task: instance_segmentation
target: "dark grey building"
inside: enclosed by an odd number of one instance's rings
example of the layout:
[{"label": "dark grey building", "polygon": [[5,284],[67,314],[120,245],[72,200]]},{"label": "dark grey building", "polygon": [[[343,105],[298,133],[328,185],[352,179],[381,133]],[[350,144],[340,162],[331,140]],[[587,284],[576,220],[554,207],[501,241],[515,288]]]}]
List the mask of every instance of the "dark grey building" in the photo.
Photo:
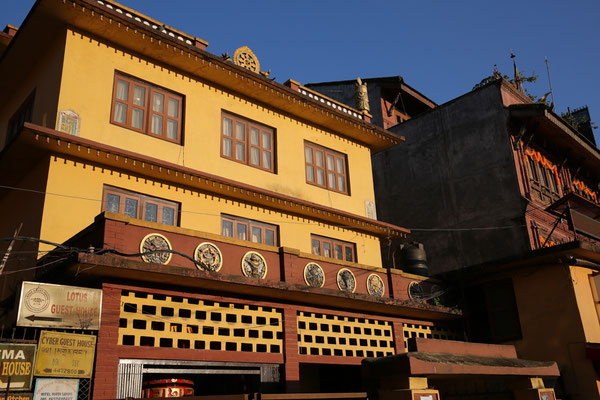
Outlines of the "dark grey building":
[{"label": "dark grey building", "polygon": [[[373,156],[373,164],[378,218],[412,229],[412,238],[425,244],[432,273],[441,272],[511,256],[523,254],[530,250],[575,240],[596,242],[600,237],[600,224],[596,220],[599,207],[598,182],[600,178],[600,153],[594,143],[574,129],[543,103],[534,104],[506,80],[498,80],[419,115],[389,129],[407,138],[406,142]],[[384,249],[383,255],[389,263],[394,252]]]},{"label": "dark grey building", "polygon": [[[405,83],[401,76],[362,79],[362,82],[367,84],[370,112],[372,116],[371,123],[387,129],[435,107],[435,103],[419,92]],[[306,84],[303,85],[328,97],[352,107],[356,107],[354,94],[357,80],[338,81]]]}]

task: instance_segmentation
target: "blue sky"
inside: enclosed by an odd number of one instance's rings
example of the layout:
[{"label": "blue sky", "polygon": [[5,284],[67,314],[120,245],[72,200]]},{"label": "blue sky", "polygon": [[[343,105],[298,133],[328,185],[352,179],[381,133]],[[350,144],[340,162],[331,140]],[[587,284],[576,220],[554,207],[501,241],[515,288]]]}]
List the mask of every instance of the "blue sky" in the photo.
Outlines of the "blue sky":
[{"label": "blue sky", "polygon": [[[525,85],[529,91],[539,96],[549,91],[544,59],[548,56],[557,112],[588,105],[594,122],[600,126],[600,0],[564,1],[555,0],[503,1],[410,1],[306,0],[204,1],[182,0],[120,0],[122,4],[187,33],[209,41],[209,52],[219,55],[227,50],[231,55],[239,46],[248,45],[258,57],[263,70],[270,69],[279,82],[292,78],[302,83],[384,76],[402,75],[407,83],[440,104],[467,92],[483,78],[491,74],[495,63],[504,74],[512,75],[511,48],[516,55],[519,69],[529,74],[533,72],[539,75],[538,83]],[[30,0],[1,0],[0,27],[7,23],[19,26],[34,2]],[[598,141],[600,129],[595,131]]]}]

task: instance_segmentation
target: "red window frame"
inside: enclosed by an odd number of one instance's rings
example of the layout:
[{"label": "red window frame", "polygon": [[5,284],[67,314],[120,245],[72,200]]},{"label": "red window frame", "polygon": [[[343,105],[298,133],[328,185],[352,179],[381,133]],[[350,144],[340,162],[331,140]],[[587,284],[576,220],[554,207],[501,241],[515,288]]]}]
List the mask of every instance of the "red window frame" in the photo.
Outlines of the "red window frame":
[{"label": "red window frame", "polygon": [[[270,172],[275,173],[275,129],[223,111],[221,119],[221,157]],[[258,163],[252,162],[252,153],[258,154]],[[227,132],[227,120],[231,122],[231,131]],[[238,134],[238,127],[242,127],[243,137]],[[255,131],[258,135],[256,138]]]},{"label": "red window frame", "polygon": [[[139,80],[120,73],[115,73],[113,89],[110,122],[115,125],[129,129],[168,141],[176,143],[181,143],[183,128],[183,96],[159,87],[150,83]],[[119,81],[127,83],[128,87],[127,92],[127,99],[122,99],[118,97],[118,87]],[[153,102],[155,95],[163,96],[162,110],[155,109]],[[125,118],[125,122],[117,119],[117,106],[126,107]],[[133,115],[134,111],[142,112],[141,127],[135,126]],[[155,132],[152,123],[154,117],[161,118],[160,131]],[[143,102],[140,98],[135,98],[135,88],[144,88]],[[175,137],[169,137],[168,132],[168,128],[170,124],[176,124]],[[171,107],[172,102],[177,102],[175,106]]]},{"label": "red window frame", "polygon": [[532,156],[526,154],[524,157],[527,160],[526,165],[530,182],[530,186],[533,186],[534,189],[544,189],[557,196],[560,195],[560,188],[555,174],[548,168],[542,165],[535,160],[534,160]]},{"label": "red window frame", "polygon": [[[255,243],[278,246],[278,227],[275,225],[239,217],[228,215],[221,215],[221,226],[222,224],[221,235],[223,236],[235,238],[242,240],[250,241]],[[259,230],[260,234],[260,239],[257,241],[252,240],[252,234],[253,230]],[[227,222],[231,224],[231,235],[226,234],[224,222]],[[267,236],[267,232],[271,232],[273,239],[273,244],[269,244],[266,242]],[[240,237],[241,229],[243,229],[244,237]]]},{"label": "red window frame", "polygon": [[[129,216],[133,218],[164,224],[175,226],[179,226],[180,203],[166,200],[129,191],[123,189],[105,186],[103,192],[102,211],[106,211],[115,212]],[[169,208],[173,209],[173,224],[164,221],[163,217],[165,208]],[[145,212],[148,210],[148,205],[156,205],[156,220],[148,219]],[[127,212],[126,207],[127,200],[137,201],[135,215]],[[119,197],[118,207],[116,211],[114,209],[114,204],[108,200],[110,195]]]},{"label": "red window frame", "polygon": [[[335,259],[351,262],[357,262],[356,253],[356,247],[354,243],[339,240],[316,235],[311,235],[311,250],[312,254]],[[341,257],[337,257],[336,250],[337,248],[341,248]],[[329,247],[329,255],[325,255],[325,249]]]},{"label": "red window frame", "polygon": [[[305,165],[306,183],[344,194],[349,194],[349,188],[347,162],[347,155],[309,142],[305,142]],[[319,182],[319,174],[323,175],[323,183]]]}]

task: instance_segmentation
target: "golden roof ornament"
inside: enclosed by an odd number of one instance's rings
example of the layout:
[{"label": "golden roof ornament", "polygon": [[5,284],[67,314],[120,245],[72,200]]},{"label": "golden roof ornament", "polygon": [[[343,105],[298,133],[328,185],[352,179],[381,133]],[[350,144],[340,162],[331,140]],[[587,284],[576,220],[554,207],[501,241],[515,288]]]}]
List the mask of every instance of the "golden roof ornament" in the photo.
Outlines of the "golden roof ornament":
[{"label": "golden roof ornament", "polygon": [[370,112],[369,104],[367,86],[366,81],[364,84],[358,76],[355,86],[355,92],[354,94],[356,106],[357,109],[362,112]]},{"label": "golden roof ornament", "polygon": [[232,60],[228,53],[229,52],[224,52],[226,53],[223,53],[221,57],[225,60],[223,61],[227,61],[231,62]]},{"label": "golden roof ornament", "polygon": [[260,64],[255,54],[247,46],[243,46],[235,50],[233,58],[233,62],[237,65],[250,70],[256,73],[260,73]]}]

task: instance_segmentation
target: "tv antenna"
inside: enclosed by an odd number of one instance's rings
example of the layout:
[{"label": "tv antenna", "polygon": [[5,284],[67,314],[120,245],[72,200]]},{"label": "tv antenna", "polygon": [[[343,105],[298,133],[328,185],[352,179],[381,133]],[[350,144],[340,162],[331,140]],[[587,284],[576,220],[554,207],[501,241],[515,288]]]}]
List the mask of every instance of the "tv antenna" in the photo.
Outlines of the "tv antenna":
[{"label": "tv antenna", "polygon": [[552,97],[552,101],[550,107],[552,109],[554,109],[555,105],[555,101],[552,88],[550,74],[549,65],[549,61],[547,57],[545,57],[545,62],[547,70],[547,74],[548,78],[550,93]]}]

